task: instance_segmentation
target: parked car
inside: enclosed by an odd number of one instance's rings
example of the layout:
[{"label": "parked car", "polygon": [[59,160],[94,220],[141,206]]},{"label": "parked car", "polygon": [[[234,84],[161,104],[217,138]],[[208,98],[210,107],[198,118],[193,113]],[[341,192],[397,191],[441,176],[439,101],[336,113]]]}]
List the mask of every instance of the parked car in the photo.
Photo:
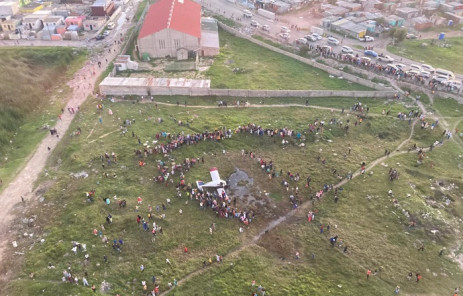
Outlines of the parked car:
[{"label": "parked car", "polygon": [[102,35],[106,37],[110,34],[110,31],[106,30],[105,30]]},{"label": "parked car", "polygon": [[327,50],[329,52],[333,52],[333,50],[331,46],[325,45],[326,46],[322,46],[321,49],[326,52]]},{"label": "parked car", "polygon": [[106,27],[107,27],[108,30],[110,30],[114,29],[116,25],[114,24],[116,23],[110,22],[109,22]]},{"label": "parked car", "polygon": [[374,40],[374,38],[370,36],[366,36],[359,38],[360,41],[367,42],[373,42]]},{"label": "parked car", "polygon": [[446,81],[448,81],[448,77],[444,76],[433,76],[432,79],[435,82],[442,83]]},{"label": "parked car", "polygon": [[364,64],[369,63],[367,64],[371,63],[371,58],[367,57],[363,56],[365,57],[361,57],[361,63],[366,63]]},{"label": "parked car", "polygon": [[409,34],[406,35],[406,39],[416,39],[419,37],[414,34],[409,33]]},{"label": "parked car", "polygon": [[444,81],[440,81],[440,84],[444,86],[450,86],[452,82],[451,80],[442,80]]},{"label": "parked car", "polygon": [[254,15],[248,10],[243,10],[243,16],[246,17],[250,18]]},{"label": "parked car", "polygon": [[451,81],[449,85],[450,86],[455,89],[459,90],[462,86],[462,83],[458,81]]},{"label": "parked car", "polygon": [[264,31],[265,31],[269,32],[270,30],[270,26],[268,25],[264,25],[260,28]]},{"label": "parked car", "polygon": [[435,69],[431,66],[426,64],[422,64],[421,67],[422,69],[431,73],[434,73],[435,71]]},{"label": "parked car", "polygon": [[333,37],[328,37],[327,40],[328,40],[327,42],[332,45],[337,45],[341,42],[340,41]]},{"label": "parked car", "polygon": [[98,35],[94,38],[97,40],[102,40],[106,37],[105,36],[101,34],[99,35]]},{"label": "parked car", "polygon": [[281,26],[281,33],[290,33],[291,32],[289,28],[285,26]]},{"label": "parked car", "polygon": [[350,53],[346,53],[348,54],[344,54],[345,57],[349,59],[351,59],[351,60],[356,58],[356,56]]},{"label": "parked car", "polygon": [[322,40],[324,38],[322,36],[317,33],[312,33],[311,35],[318,40]]},{"label": "parked car", "polygon": [[420,72],[416,70],[409,70],[405,72],[407,75],[413,75],[415,76],[420,74]]},{"label": "parked car", "polygon": [[419,66],[415,64],[411,64],[410,67],[411,70],[415,70],[419,72],[423,71],[421,70],[423,69]]},{"label": "parked car", "polygon": [[254,27],[259,27],[260,25],[257,21],[253,20],[251,20],[250,25]]},{"label": "parked car", "polygon": [[400,69],[395,65],[393,64],[387,64],[387,68],[388,66],[389,68],[394,70],[397,71]]},{"label": "parked car", "polygon": [[341,51],[344,53],[353,53],[352,47],[351,49],[349,46],[342,46]]},{"label": "parked car", "polygon": [[288,33],[279,33],[278,37],[279,35],[279,37],[284,39],[287,40],[290,38],[290,34]]},{"label": "parked car", "polygon": [[377,57],[378,55],[375,51],[371,50],[366,50],[365,49],[364,54],[368,56]]},{"label": "parked car", "polygon": [[390,63],[394,61],[394,59],[388,55],[383,55],[385,56],[378,56],[377,60],[381,62],[385,62]]},{"label": "parked car", "polygon": [[307,44],[308,40],[307,42],[307,39],[303,38],[298,38],[295,42],[296,44],[303,45]]},{"label": "parked car", "polygon": [[405,70],[406,66],[406,65],[400,63],[396,63],[395,66],[401,70]]},{"label": "parked car", "polygon": [[431,77],[431,73],[427,71],[421,71],[419,75],[420,76],[424,78],[429,78]]},{"label": "parked car", "polygon": [[306,39],[308,40],[306,41],[312,42],[316,42],[318,39],[312,35],[307,35],[303,37]]}]

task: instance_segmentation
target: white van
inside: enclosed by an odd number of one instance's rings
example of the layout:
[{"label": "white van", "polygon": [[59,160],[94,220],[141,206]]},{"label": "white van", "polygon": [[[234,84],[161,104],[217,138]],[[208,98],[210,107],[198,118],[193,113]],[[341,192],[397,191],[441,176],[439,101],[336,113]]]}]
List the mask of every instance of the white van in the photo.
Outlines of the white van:
[{"label": "white van", "polygon": [[454,80],[455,78],[455,76],[453,72],[447,70],[441,69],[435,69],[435,73],[434,71],[435,76],[445,76],[449,79],[447,80]]}]

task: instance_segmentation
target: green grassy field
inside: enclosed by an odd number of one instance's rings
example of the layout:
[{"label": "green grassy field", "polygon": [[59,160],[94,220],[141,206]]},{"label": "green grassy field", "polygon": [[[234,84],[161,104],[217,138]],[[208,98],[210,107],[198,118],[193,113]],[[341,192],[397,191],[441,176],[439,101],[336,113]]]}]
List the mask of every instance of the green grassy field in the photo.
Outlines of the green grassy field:
[{"label": "green grassy field", "polygon": [[459,117],[463,116],[463,105],[452,99],[440,98],[438,97],[434,99],[434,101],[433,108],[439,111],[443,116],[452,117]]},{"label": "green grassy field", "polygon": [[[457,280],[463,277],[462,270],[446,256],[439,256],[439,251],[446,246],[445,255],[452,249],[447,240],[454,235],[453,230],[443,220],[452,221],[463,209],[459,196],[461,189],[450,190],[451,207],[430,207],[429,204],[442,204],[441,191],[429,189],[435,187],[433,175],[443,174],[453,182],[460,179],[462,160],[451,156],[458,148],[452,142],[446,147],[430,154],[426,164],[417,168],[415,158],[407,154],[384,162],[391,167],[397,167],[401,173],[400,180],[392,183],[386,180],[388,168],[380,166],[372,170],[374,174],[353,180],[340,194],[340,202],[334,203],[332,194],[328,194],[316,207],[319,212],[317,222],[312,224],[306,223],[305,213],[299,213],[293,221],[276,229],[265,237],[259,245],[242,252],[238,258],[233,258],[219,267],[212,269],[180,286],[172,295],[214,295],[214,291],[222,291],[224,296],[255,292],[257,285],[262,285],[272,295],[392,295],[396,285],[400,285],[402,295],[444,295],[452,293]],[[421,273],[424,279],[418,284],[407,279],[408,272]],[[344,244],[332,248],[327,240],[337,234]],[[319,223],[331,224],[330,232],[319,233]],[[366,269],[378,270],[378,274],[366,280]],[[419,226],[409,227],[410,216]],[[396,194],[393,198],[387,195],[389,188]],[[301,260],[294,259],[295,252],[300,252]],[[422,244],[426,247],[423,252],[417,250]],[[396,207],[392,201],[395,197],[399,201]],[[252,280],[256,280],[256,287],[251,285]],[[429,166],[431,162],[437,163],[434,167]],[[430,230],[438,230],[434,236]],[[348,254],[342,251],[348,246]]]},{"label": "green grassy field", "polygon": [[0,91],[0,178],[6,183],[14,177],[17,171],[24,163],[25,159],[48,131],[41,127],[45,125],[53,126],[68,94],[69,90],[65,83],[69,78],[82,64],[86,57],[84,52],[70,48],[18,48],[1,48],[0,53],[0,72],[9,74],[3,76]]},{"label": "green grassy field", "polygon": [[146,6],[151,4],[149,0],[144,0],[139,4],[135,15],[133,19],[134,22],[138,22],[139,21]]},{"label": "green grassy field", "polygon": [[[200,105],[216,105],[217,98],[188,99],[189,108],[173,106],[104,101],[105,111],[95,111],[96,100],[85,102],[69,130],[81,128],[83,133],[79,137],[64,136],[48,163],[47,173],[40,177],[44,201],[34,206],[25,216],[38,215],[33,238],[18,237],[19,251],[26,251],[24,266],[10,266],[7,259],[0,269],[14,269],[18,274],[6,287],[5,295],[92,295],[91,290],[80,282],[86,271],[90,285],[95,284],[100,295],[101,282],[110,283],[110,293],[144,295],[141,282],[146,281],[152,290],[151,276],[156,276],[162,292],[168,288],[168,284],[200,269],[199,274],[174,289],[170,295],[248,295],[262,285],[270,295],[389,295],[399,283],[404,295],[447,295],[463,280],[462,272],[447,255],[457,246],[459,223],[456,217],[463,215],[461,172],[463,160],[457,156],[461,148],[450,141],[430,152],[422,164],[418,166],[416,152],[405,153],[415,141],[426,146],[438,139],[443,129],[421,130],[417,124],[413,139],[402,147],[403,154],[385,159],[370,172],[354,179],[338,190],[339,202],[334,204],[332,190],[319,201],[310,202],[315,192],[325,184],[335,184],[349,172],[358,170],[362,161],[369,163],[384,155],[385,149],[392,150],[410,135],[411,126],[407,121],[395,119],[396,113],[415,108],[410,101],[404,104],[371,99],[359,99],[371,108],[361,124],[354,126],[358,114],[347,111],[356,100],[339,98],[310,99],[309,105],[320,105],[336,109],[328,110],[300,107],[223,108],[205,109]],[[238,168],[254,179],[251,195],[264,203],[260,206],[238,199],[237,209],[253,209],[257,216],[241,235],[238,230],[241,225],[236,219],[219,218],[209,209],[201,211],[197,201],[177,197],[175,186],[153,183],[152,178],[158,175],[157,161],[182,163],[185,158],[201,158],[205,159],[185,173],[186,183],[209,179],[209,167],[217,167],[224,179]],[[233,130],[250,122],[269,128],[289,128],[302,133],[302,139],[288,138],[289,144],[283,145],[280,138],[239,133],[221,141],[204,141],[175,150],[167,156],[156,154],[142,157],[147,165],[140,168],[134,150],[144,147],[137,142],[153,145],[156,133],[187,134],[226,127]],[[290,181],[290,193],[280,183],[287,177],[268,178],[255,160],[241,156],[241,148],[273,162],[277,171],[300,173],[300,182]],[[166,204],[167,197],[173,202],[166,210],[154,211],[154,220],[165,230],[154,239],[135,222],[137,214],[147,218],[148,206]],[[297,185],[303,208],[253,244],[253,238],[279,217],[291,212],[288,196]],[[80,280],[79,286],[61,283],[62,271],[69,267]],[[346,255],[339,247],[331,248],[327,239],[336,233],[350,249]],[[104,167],[100,158],[105,152],[118,154],[118,161]],[[225,262],[202,268],[203,262],[217,254],[224,256]],[[307,126],[316,119],[325,121],[325,129],[310,133]],[[101,230],[100,224],[104,225],[109,244],[102,243],[101,238],[92,234],[94,228]],[[409,282],[405,276],[411,271],[423,274],[423,283]],[[393,166],[400,171],[400,179],[391,183],[386,175]],[[87,252],[72,252],[72,240],[87,244]],[[110,247],[113,239],[125,241],[120,254]],[[124,137],[120,127],[125,119],[135,120]],[[381,273],[366,281],[366,268],[380,269]],[[306,216],[309,209],[317,211],[315,223],[307,223]],[[86,202],[85,192],[95,189],[96,197],[93,203]],[[348,134],[340,125],[328,123],[334,118],[350,125]],[[330,232],[318,233],[319,223],[332,225]],[[84,171],[89,174],[88,178],[76,179],[69,174]],[[159,98],[158,102],[183,102],[184,98]],[[305,99],[289,98],[286,102],[305,104]],[[311,189],[304,188],[305,177],[311,175]],[[391,188],[400,206],[394,206],[393,198],[386,193]],[[120,209],[116,203],[121,199],[127,200],[127,207]],[[266,104],[280,104],[283,99],[267,99]],[[144,197],[142,205],[136,210],[136,196]],[[32,230],[20,224],[17,232],[24,233]],[[209,235],[210,223],[216,223],[217,231]],[[107,224],[104,217],[112,213],[113,223]],[[391,116],[380,115],[383,109],[391,110]],[[110,206],[103,203],[103,197],[111,198]],[[422,242],[425,246],[425,252],[416,251]],[[442,247],[447,248],[443,256],[437,256]],[[416,227],[408,227],[410,220],[416,221]],[[300,252],[301,260],[294,259],[295,252]],[[249,98],[252,103],[260,104],[259,99]],[[326,161],[325,165],[316,160],[318,156]],[[189,122],[189,126],[179,125],[179,121]],[[138,267],[142,264],[146,267],[143,274]],[[89,263],[84,262],[86,253],[90,256]],[[441,187],[436,184],[437,180],[445,182]],[[159,143],[165,143],[168,139],[161,137]],[[343,107],[347,110],[343,115],[339,110]],[[188,253],[183,252],[184,245],[188,247]],[[347,154],[349,144],[353,153]],[[179,181],[178,173],[172,179]],[[46,268],[50,262],[55,268]],[[108,115],[109,108],[115,115]]]},{"label": "green grassy field", "polygon": [[[446,42],[452,46],[450,48],[440,47],[435,45],[442,42],[434,40],[435,44],[430,39],[422,40],[406,40],[395,46],[389,45],[387,48],[390,52],[419,62],[429,64],[436,68],[442,68],[459,73],[463,73],[463,61],[459,58],[460,54],[463,49],[463,38],[447,38]],[[422,46],[423,42],[427,44],[427,46]]]},{"label": "green grassy field", "polygon": [[[215,88],[250,89],[312,89],[321,90],[325,89],[340,90],[368,90],[369,88],[344,80],[339,80],[335,78],[330,78],[328,73],[266,49],[252,43],[244,39],[238,38],[220,29],[220,54],[215,59],[213,64],[205,75],[211,79],[211,87]],[[239,68],[239,72],[233,72],[233,68]]]},{"label": "green grassy field", "polygon": [[[359,102],[370,109],[372,113],[381,113],[383,110],[392,112],[390,114],[396,114],[400,112],[407,112],[416,108],[410,107],[413,101],[409,98],[405,98],[398,102],[392,99],[376,98],[361,98],[339,97],[304,98],[293,97],[275,98],[252,98],[249,97],[244,100],[253,105],[286,105],[290,104],[299,105],[303,108],[308,100],[308,106],[316,106],[335,109],[348,111],[355,103]],[[156,96],[154,101],[172,104],[176,104],[177,102],[181,105],[187,102],[187,105],[194,106],[218,106],[219,101],[227,101],[227,108],[232,108],[237,107],[236,103],[236,99],[228,97],[197,97],[191,98],[184,96]],[[136,96],[126,96],[126,99],[136,99]],[[239,105],[243,108],[243,99]]]}]

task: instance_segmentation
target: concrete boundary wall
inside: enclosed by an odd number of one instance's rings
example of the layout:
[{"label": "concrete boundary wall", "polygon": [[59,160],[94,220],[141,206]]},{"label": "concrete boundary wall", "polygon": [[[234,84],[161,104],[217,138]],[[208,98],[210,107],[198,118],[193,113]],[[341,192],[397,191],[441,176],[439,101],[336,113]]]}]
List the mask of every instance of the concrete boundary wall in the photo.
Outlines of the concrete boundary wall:
[{"label": "concrete boundary wall", "polygon": [[306,58],[300,56],[286,51],[282,49],[278,48],[247,35],[242,33],[237,30],[226,25],[218,21],[218,25],[224,30],[238,37],[245,39],[258,45],[273,51],[294,59],[327,72],[332,75],[339,77],[342,77],[350,81],[372,88],[378,90],[389,90],[391,89],[381,85],[359,77],[352,74],[347,73],[329,66],[318,63],[316,61]]},{"label": "concrete boundary wall", "polygon": [[387,91],[360,91],[306,90],[254,90],[232,89],[219,89],[199,88],[177,87],[151,87],[135,85],[134,86],[126,85],[112,85],[110,86],[100,85],[100,93],[107,95],[112,95],[121,96],[125,95],[154,96],[158,95],[171,96],[177,95],[186,96],[206,96],[229,97],[259,97],[263,98],[274,97],[360,97],[369,97],[384,98],[393,97],[396,92],[391,90]]}]

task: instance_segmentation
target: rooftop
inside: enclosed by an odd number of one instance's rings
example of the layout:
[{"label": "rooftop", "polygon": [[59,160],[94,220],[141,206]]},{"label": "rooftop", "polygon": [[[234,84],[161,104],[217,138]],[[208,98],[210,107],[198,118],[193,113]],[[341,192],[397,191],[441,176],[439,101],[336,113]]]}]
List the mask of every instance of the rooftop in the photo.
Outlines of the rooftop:
[{"label": "rooftop", "polygon": [[174,78],[156,78],[152,77],[144,78],[137,78],[115,77],[106,77],[100,84],[100,86],[142,86],[165,87],[183,87],[206,88],[210,88],[210,80],[202,79],[196,79]]},{"label": "rooftop", "polygon": [[139,34],[139,39],[153,34],[165,29],[171,29],[191,35],[200,38],[201,36],[201,5],[191,0],[161,0],[150,6]]}]

